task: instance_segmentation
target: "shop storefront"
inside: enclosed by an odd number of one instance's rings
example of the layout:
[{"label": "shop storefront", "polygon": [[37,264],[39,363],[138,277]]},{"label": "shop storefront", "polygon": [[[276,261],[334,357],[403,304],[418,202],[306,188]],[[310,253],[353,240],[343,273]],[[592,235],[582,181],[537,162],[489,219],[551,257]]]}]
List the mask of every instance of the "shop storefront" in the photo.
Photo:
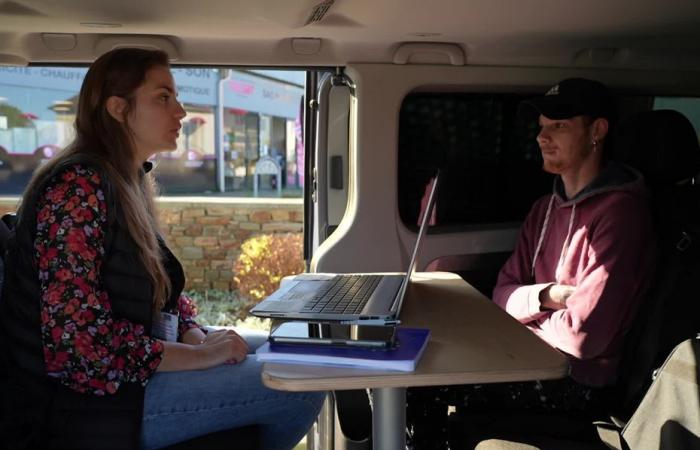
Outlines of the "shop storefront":
[{"label": "shop storefront", "polygon": [[[187,112],[176,151],[156,157],[157,175],[165,193],[198,193],[224,190],[233,192],[251,189],[255,161],[264,156],[273,156],[283,169],[282,180],[268,179],[269,188],[280,182],[286,187],[300,187],[303,183],[303,147],[301,139],[299,112],[303,91],[304,72],[223,70],[208,68],[172,69],[181,100]],[[16,191],[34,168],[72,140],[77,97],[86,69],[74,68],[26,68],[0,67],[0,179],[14,181],[5,187]]]}]

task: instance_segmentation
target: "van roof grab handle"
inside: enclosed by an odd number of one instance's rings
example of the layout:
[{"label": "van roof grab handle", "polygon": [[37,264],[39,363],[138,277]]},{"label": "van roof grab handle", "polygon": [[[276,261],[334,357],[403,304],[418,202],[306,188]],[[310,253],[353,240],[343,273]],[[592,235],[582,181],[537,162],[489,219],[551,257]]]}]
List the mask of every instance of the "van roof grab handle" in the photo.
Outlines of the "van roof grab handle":
[{"label": "van roof grab handle", "polygon": [[466,64],[466,54],[464,50],[460,45],[453,43],[437,43],[415,42],[401,43],[395,52],[393,59],[394,64],[441,64],[446,65],[461,66]]}]

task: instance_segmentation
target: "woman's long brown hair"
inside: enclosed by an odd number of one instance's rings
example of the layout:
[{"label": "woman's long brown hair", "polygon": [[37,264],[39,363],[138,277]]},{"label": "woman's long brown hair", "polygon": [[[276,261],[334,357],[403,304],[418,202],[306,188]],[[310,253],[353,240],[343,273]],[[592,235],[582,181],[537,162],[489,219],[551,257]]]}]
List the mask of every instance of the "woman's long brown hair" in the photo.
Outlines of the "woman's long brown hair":
[{"label": "woman's long brown hair", "polygon": [[125,99],[128,105],[124,117],[135,107],[135,91],[145,80],[147,72],[154,67],[169,67],[167,54],[161,51],[132,48],[120,48],[104,54],[93,63],[86,74],[80,91],[75,126],[76,136],[73,142],[55,157],[35,172],[23,198],[27,200],[35,197],[32,193],[41,188],[46,178],[59,165],[78,156],[84,156],[99,163],[109,180],[114,198],[111,204],[118,206],[128,232],[133,239],[153,285],[153,307],[160,310],[167,300],[171,289],[170,281],[163,264],[158,238],[159,230],[158,219],[154,201],[155,183],[153,176],[137,169],[142,161],[136,161],[135,149],[131,139],[128,119],[123,124],[114,119],[107,111],[106,104],[108,97],[115,96]]}]

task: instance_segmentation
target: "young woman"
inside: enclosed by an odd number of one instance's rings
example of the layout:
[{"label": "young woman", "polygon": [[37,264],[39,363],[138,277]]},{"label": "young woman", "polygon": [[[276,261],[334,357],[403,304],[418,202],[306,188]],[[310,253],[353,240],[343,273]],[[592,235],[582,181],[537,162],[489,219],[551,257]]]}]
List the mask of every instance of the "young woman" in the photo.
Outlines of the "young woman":
[{"label": "young woman", "polygon": [[147,160],[156,153],[174,150],[185,112],[179,101],[165,52],[138,49],[116,49],[98,58],[87,72],[79,95],[75,140],[64,152],[37,171],[26,191],[18,215],[16,235],[9,247],[3,300],[0,309],[0,357],[4,358],[1,385],[3,442],[13,448],[159,448],[216,431],[258,424],[264,449],[290,449],[308,430],[319,410],[324,395],[317,393],[288,393],[270,390],[261,385],[260,365],[245,355],[265,338],[258,336],[248,341],[233,331],[205,333],[193,320],[194,304],[182,294],[184,271],[159,234],[153,195],[153,180]]}]

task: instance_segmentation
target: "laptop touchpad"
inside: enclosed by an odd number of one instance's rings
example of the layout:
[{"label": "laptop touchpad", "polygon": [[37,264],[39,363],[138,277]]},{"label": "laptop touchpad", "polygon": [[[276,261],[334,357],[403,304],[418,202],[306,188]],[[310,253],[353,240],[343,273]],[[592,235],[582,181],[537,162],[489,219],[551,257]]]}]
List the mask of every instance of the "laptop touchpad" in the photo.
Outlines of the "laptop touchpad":
[{"label": "laptop touchpad", "polygon": [[283,295],[279,300],[292,301],[308,301],[315,297],[319,290],[325,282],[315,282],[305,281],[297,284]]}]

